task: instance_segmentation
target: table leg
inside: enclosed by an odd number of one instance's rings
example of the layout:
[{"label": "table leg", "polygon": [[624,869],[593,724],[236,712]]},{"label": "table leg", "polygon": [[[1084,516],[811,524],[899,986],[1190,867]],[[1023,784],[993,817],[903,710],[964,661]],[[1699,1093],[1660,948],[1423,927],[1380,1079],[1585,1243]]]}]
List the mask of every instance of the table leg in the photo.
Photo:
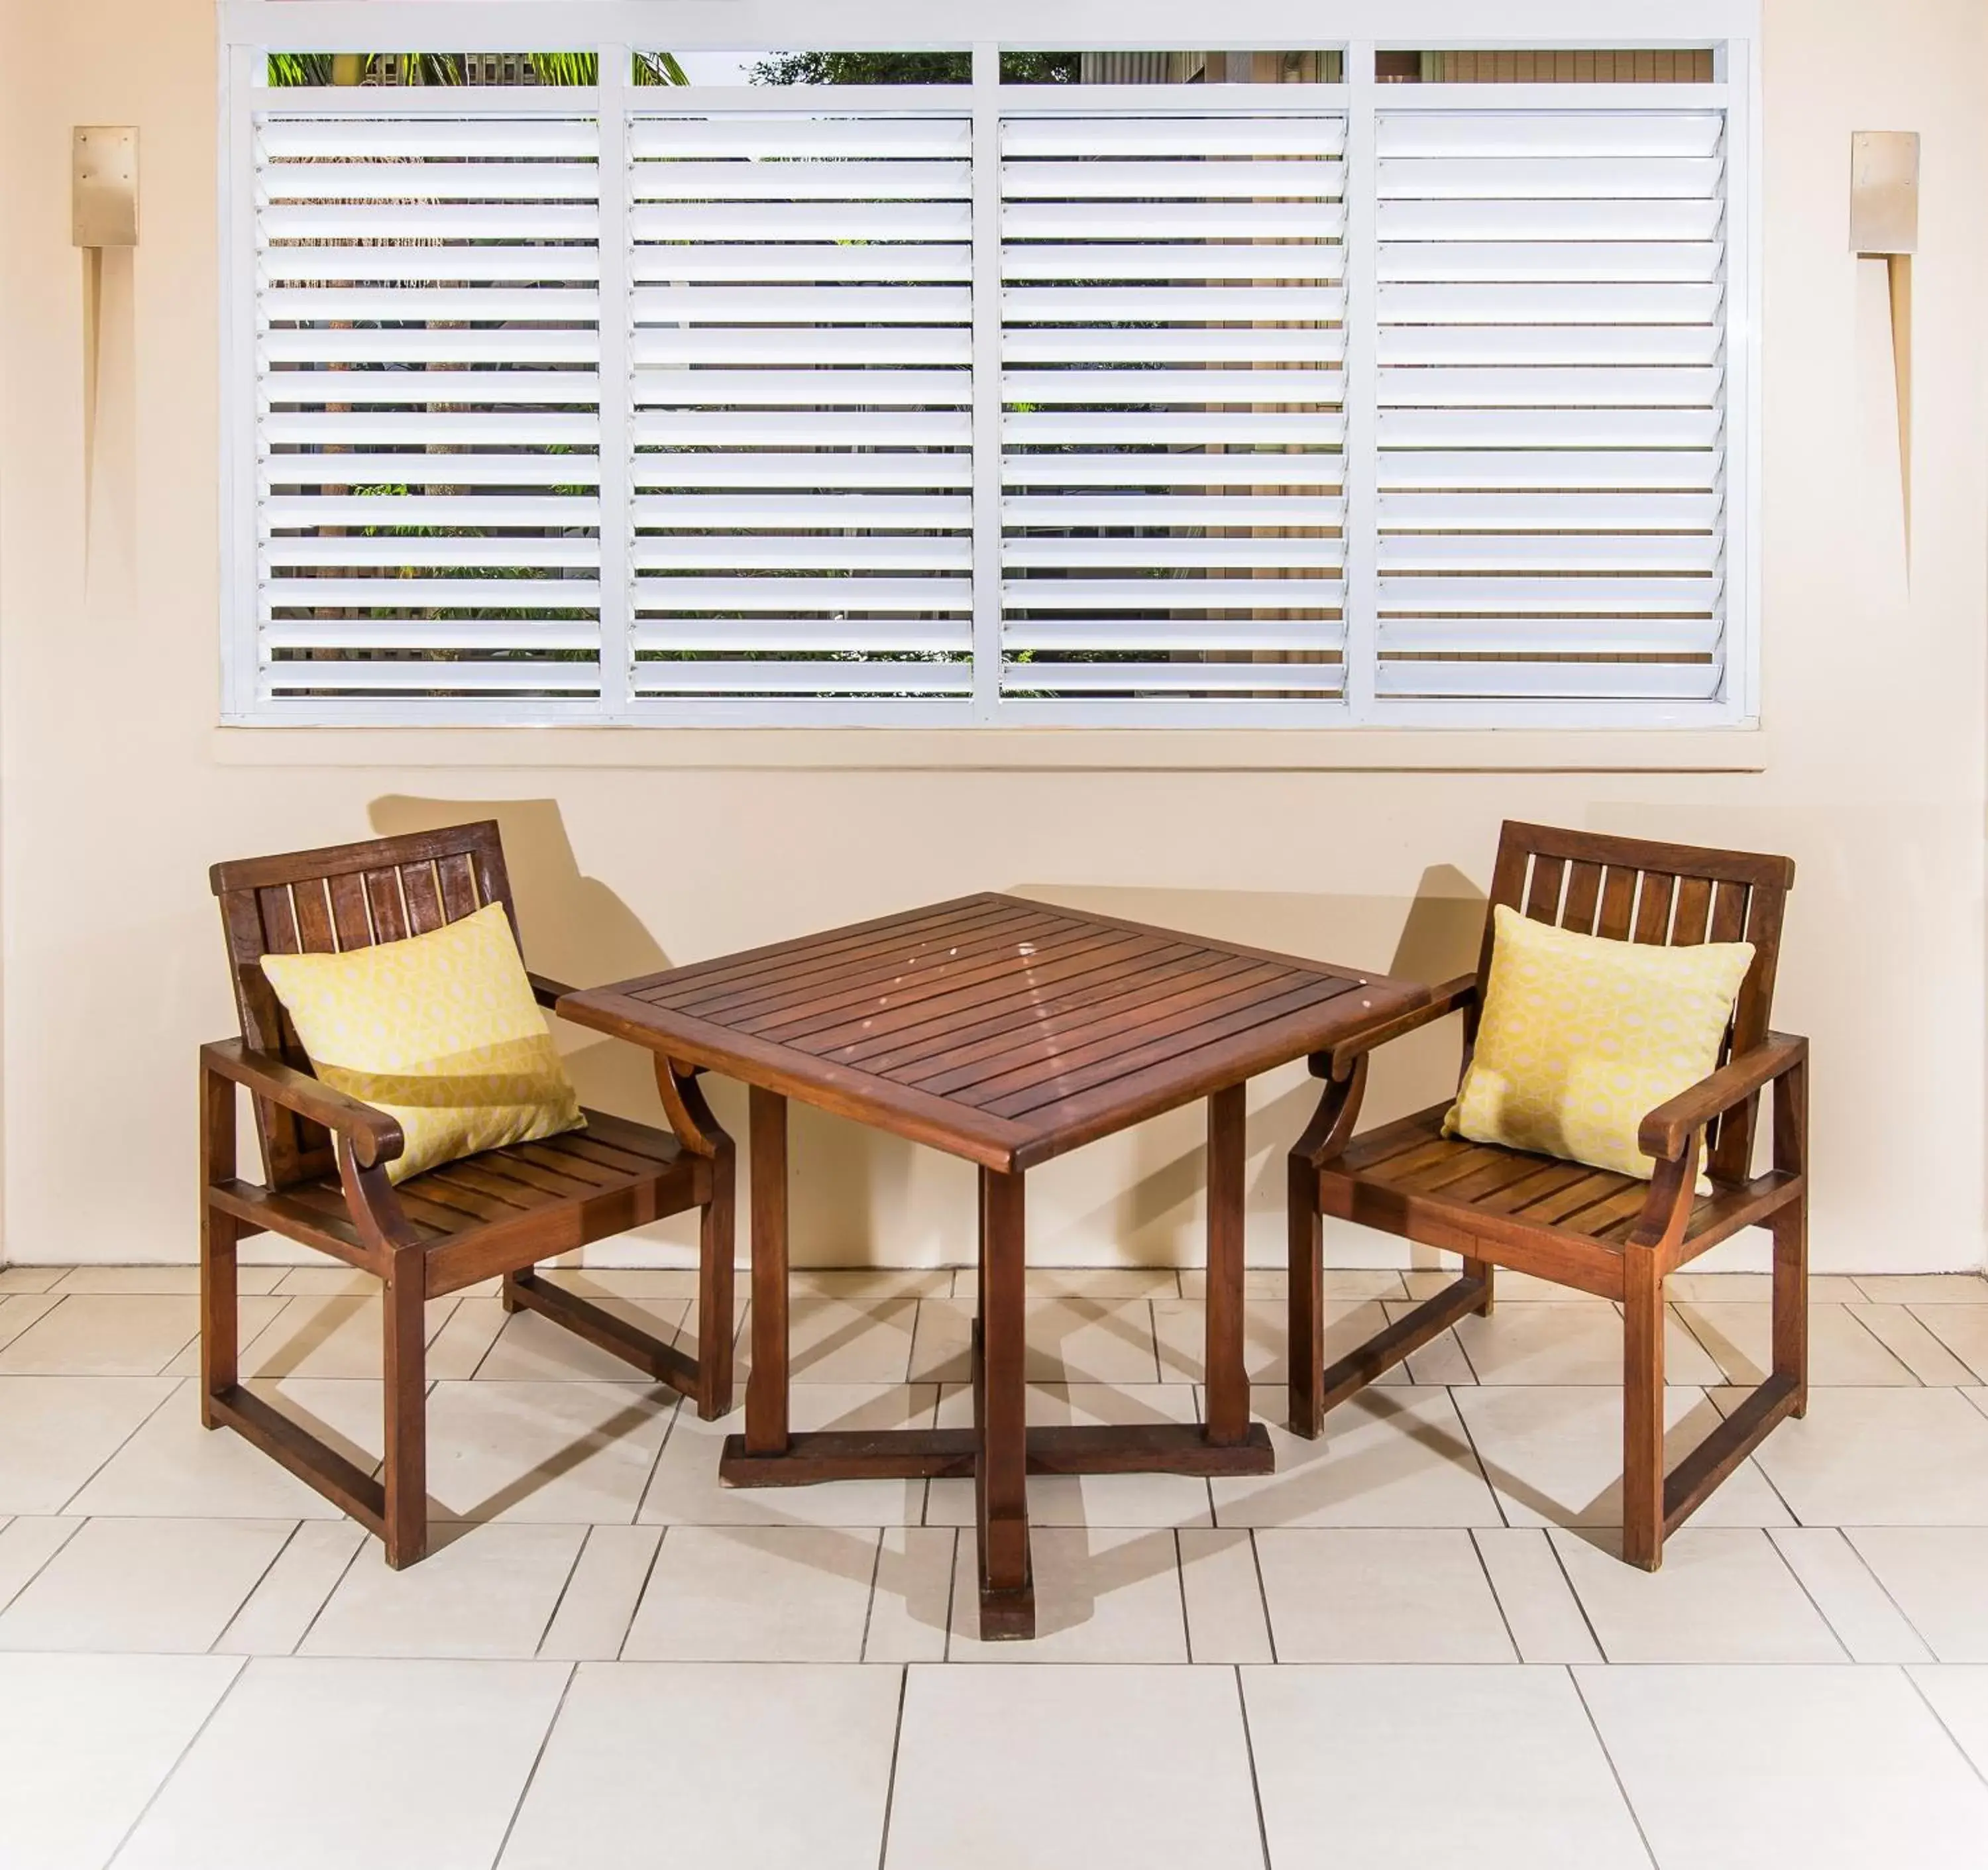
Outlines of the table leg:
[{"label": "table leg", "polygon": [[756,1084],[749,1091],[752,1363],[747,1383],[744,1446],[748,1454],[783,1456],[789,1448],[789,1375],[786,1099]]},{"label": "table leg", "polygon": [[1205,1439],[1213,1446],[1233,1446],[1245,1441],[1250,1427],[1250,1399],[1246,1365],[1243,1308],[1246,1086],[1239,1084],[1215,1092],[1208,1101],[1207,1183],[1207,1253]]},{"label": "table leg", "polygon": [[976,1510],[982,1637],[986,1640],[1032,1638],[1036,1632],[1026,1484],[1028,1453],[1025,1419],[1024,1336],[1025,1213],[1023,1176],[983,1168],[980,1172],[980,1307],[975,1368]]}]

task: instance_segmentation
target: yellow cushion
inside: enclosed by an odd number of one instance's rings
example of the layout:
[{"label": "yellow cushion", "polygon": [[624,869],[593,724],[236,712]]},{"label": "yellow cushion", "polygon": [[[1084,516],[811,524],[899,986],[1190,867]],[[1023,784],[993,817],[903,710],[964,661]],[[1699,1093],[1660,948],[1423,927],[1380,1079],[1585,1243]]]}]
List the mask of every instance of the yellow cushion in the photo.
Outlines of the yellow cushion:
[{"label": "yellow cushion", "polygon": [[532,994],[503,907],[493,904],[431,933],[336,954],[265,955],[261,964],[322,1081],[394,1116],[404,1130],[405,1151],[387,1170],[394,1182],[485,1149],[544,1138],[584,1126],[576,1096]]},{"label": "yellow cushion", "polygon": [[1495,910],[1493,956],[1472,1060],[1443,1127],[1446,1135],[1562,1158],[1647,1179],[1655,1164],[1638,1147],[1638,1131],[1645,1115],[1713,1071],[1736,994],[1754,955],[1746,942],[1665,948],[1576,934],[1532,921],[1502,905]]}]

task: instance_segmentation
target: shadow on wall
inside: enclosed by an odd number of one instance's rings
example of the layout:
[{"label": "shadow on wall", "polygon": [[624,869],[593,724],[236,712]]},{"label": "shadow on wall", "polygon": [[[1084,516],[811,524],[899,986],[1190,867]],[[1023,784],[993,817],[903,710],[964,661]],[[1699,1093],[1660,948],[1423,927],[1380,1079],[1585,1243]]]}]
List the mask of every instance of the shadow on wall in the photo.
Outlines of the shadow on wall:
[{"label": "shadow on wall", "polygon": [[[1428,867],[1413,898],[1019,884],[1014,894],[1341,965],[1371,967],[1395,977],[1434,984],[1476,967],[1485,915],[1485,892],[1453,866]],[[1067,1219],[1073,1234],[1115,1239],[1129,1263],[1160,1265],[1199,1260],[1203,1244],[1189,1224],[1203,1197],[1204,1168],[1199,1117],[1182,1112],[1134,1132],[1136,1172],[1107,1205]],[[1456,1088],[1460,1057],[1458,1025],[1448,1020],[1408,1036],[1375,1057],[1362,1124],[1368,1128],[1446,1098]],[[1315,1109],[1320,1087],[1301,1076],[1249,1113],[1251,1206],[1282,1204],[1284,1155]]]}]

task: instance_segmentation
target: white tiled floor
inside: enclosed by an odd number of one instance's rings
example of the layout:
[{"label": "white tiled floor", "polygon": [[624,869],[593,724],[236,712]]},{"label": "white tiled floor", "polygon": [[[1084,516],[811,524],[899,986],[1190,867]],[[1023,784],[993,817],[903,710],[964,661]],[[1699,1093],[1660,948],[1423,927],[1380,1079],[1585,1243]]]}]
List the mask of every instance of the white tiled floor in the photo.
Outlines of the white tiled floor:
[{"label": "white tiled floor", "polygon": [[[1492,1318],[1467,1320],[1303,1440],[1285,1429],[1281,1276],[1252,1273],[1249,1354],[1278,1471],[1252,1480],[1040,1477],[1030,1484],[1040,1638],[1026,1649],[977,1642],[970,1486],[901,1481],[754,1493],[718,1484],[718,1424],[485,1290],[431,1310],[432,1555],[397,1574],[362,1533],[237,1438],[198,1427],[192,1285],[183,1267],[0,1270],[0,1866],[12,1870],[305,1870],[360,1862],[390,1870],[620,1870],[668,1860],[858,1870],[1355,1865],[1987,1868],[1988,1469],[1988,1282],[1945,1277],[1816,1280],[1813,1405],[1736,1472],[1647,1575],[1619,1565],[1619,1318],[1612,1306],[1509,1277]],[[796,1275],[795,1426],[962,1422],[971,1273]],[[1190,1420],[1199,1405],[1202,1287],[1197,1274],[1031,1274],[1032,1420]],[[336,1268],[245,1270],[245,1371],[370,1464],[380,1449],[376,1308]],[[1696,1273],[1678,1281],[1667,1353],[1673,1459],[1756,1379],[1767,1337],[1763,1281]],[[688,1329],[694,1283],[681,1271],[558,1274],[664,1334]],[[1335,1348],[1441,1283],[1422,1272],[1329,1276]]]}]

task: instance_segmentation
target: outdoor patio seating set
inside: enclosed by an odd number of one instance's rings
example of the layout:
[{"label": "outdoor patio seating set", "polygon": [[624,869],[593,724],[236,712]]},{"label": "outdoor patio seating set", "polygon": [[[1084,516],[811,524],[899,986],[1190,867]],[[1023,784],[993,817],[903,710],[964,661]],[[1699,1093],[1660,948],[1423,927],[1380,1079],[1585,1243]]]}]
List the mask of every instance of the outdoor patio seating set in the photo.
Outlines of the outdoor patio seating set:
[{"label": "outdoor patio seating set", "polygon": [[[411,1124],[382,1104],[328,1080],[263,965],[266,957],[347,955],[434,935],[493,907],[517,930],[497,826],[484,823],[215,867],[242,1033],[201,1048],[202,1419],[244,1435],[380,1537],[395,1567],[420,1560],[427,1541],[424,1302],[496,1277],[506,1309],[531,1308],[691,1399],[706,1420],[732,1409],[735,1148],[702,1094],[700,1074],[716,1072],[749,1087],[751,1361],[742,1429],[723,1445],[725,1482],[762,1487],[877,1476],[973,1478],[982,1635],[1026,1638],[1036,1631],[1026,1477],[1031,1473],[1263,1473],[1274,1466],[1270,1439],[1251,1416],[1243,1355],[1245,1090],[1252,1077],[1303,1057],[1324,1085],[1317,1114],[1289,1155],[1290,1427],[1316,1438],[1330,1410],[1468,1314],[1490,1311],[1499,1265],[1620,1302],[1624,1333],[1623,1558],[1654,1570],[1665,1540],[1781,1418],[1806,1408],[1806,1042],[1769,1030],[1789,861],[1508,823],[1496,860],[1477,971],[1433,987],[1002,894],[979,894],[584,992],[529,976],[538,1006],[651,1050],[668,1131],[606,1114],[400,1175]],[[786,1118],[793,1099],[975,1162],[979,1170],[979,1269],[970,1428],[796,1432],[789,1425]],[[1025,1179],[1036,1165],[1172,1108],[1207,1103],[1207,1337],[1203,1421],[1033,1428],[1024,1423]],[[1516,1009],[1520,925],[1572,942],[1545,972],[1579,967],[1598,938],[1604,966],[1686,949],[1730,958],[1731,972],[1710,989],[1716,1056],[1631,1117],[1631,1153],[1609,1164],[1538,1131],[1497,1141],[1469,1121],[1473,1062],[1540,1050]],[[377,1277],[384,1288],[385,1455],[376,1476],[239,1381],[236,1265],[241,1242],[266,1230]],[[1773,1368],[1765,1382],[1666,1475],[1664,1467],[1664,1283],[1668,1274],[1744,1227],[1773,1236]],[[695,1210],[701,1219],[695,1358],[535,1273],[539,1265],[651,1221]],[[1329,1215],[1462,1256],[1458,1280],[1329,1367],[1324,1362],[1323,1218]],[[1449,1013],[1463,1019],[1464,1097],[1357,1134],[1371,1053]],[[1668,1025],[1630,1017],[1599,1079],[1567,1076],[1554,1122],[1619,1101],[1642,1048],[1661,1049]],[[261,1184],[237,1174],[235,1089],[251,1094],[264,1159]],[[1769,1166],[1754,1173],[1757,1107],[1771,1090]]]}]

